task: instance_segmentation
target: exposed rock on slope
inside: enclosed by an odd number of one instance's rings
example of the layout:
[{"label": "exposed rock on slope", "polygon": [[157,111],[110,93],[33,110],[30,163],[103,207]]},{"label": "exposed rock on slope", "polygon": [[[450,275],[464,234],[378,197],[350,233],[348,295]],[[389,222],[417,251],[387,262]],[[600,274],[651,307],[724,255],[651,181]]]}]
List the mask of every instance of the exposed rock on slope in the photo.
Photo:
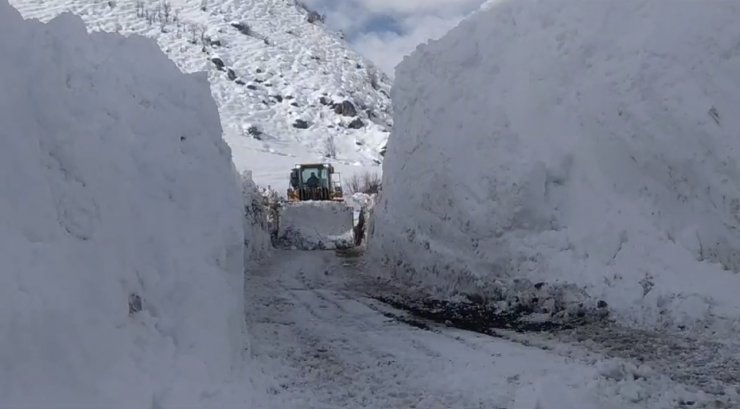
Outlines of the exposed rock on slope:
[{"label": "exposed rock on slope", "polygon": [[[316,160],[325,156],[323,143],[329,136],[335,139],[338,163],[372,165],[383,159],[380,153],[391,126],[390,80],[371,63],[352,51],[339,36],[328,31],[312,13],[293,0],[129,0],[114,2],[98,0],[11,0],[24,16],[46,20],[63,11],[70,11],[81,16],[90,30],[141,34],[155,39],[171,59],[185,72],[207,71],[213,95],[218,105],[226,140],[232,148],[239,169],[259,167],[254,158],[291,155],[298,160]],[[341,109],[321,104],[322,97],[341,104]],[[311,127],[293,127],[297,118],[312,123]],[[259,139],[248,131],[254,125],[262,130]],[[364,126],[357,126],[355,115]]]}]

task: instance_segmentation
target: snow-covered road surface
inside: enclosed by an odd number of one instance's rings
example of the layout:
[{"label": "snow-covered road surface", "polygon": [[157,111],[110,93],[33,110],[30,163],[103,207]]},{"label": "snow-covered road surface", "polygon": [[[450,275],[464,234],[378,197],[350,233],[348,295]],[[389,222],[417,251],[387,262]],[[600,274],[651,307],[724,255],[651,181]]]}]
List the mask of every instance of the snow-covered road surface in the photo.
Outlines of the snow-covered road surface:
[{"label": "snow-covered road surface", "polygon": [[580,408],[618,408],[729,407],[712,397],[670,380],[670,368],[652,369],[627,354],[624,359],[570,344],[556,341],[547,336],[531,334],[505,335],[506,339],[469,332],[421,321],[367,296],[373,281],[362,278],[362,258],[339,257],[333,252],[280,251],[247,279],[247,318],[251,340],[250,350],[259,384],[269,394],[260,408],[508,408],[523,409]]}]

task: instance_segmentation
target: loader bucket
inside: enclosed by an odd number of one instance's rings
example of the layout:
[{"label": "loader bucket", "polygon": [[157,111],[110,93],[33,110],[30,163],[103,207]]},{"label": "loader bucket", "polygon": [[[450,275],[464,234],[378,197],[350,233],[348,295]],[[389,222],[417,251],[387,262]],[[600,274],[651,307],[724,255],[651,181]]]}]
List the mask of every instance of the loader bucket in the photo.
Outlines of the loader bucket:
[{"label": "loader bucket", "polygon": [[354,247],[355,243],[354,232],[354,209],[343,202],[325,201],[303,201],[284,203],[280,208],[277,233],[277,247],[292,248],[304,250],[324,250],[343,249]]}]

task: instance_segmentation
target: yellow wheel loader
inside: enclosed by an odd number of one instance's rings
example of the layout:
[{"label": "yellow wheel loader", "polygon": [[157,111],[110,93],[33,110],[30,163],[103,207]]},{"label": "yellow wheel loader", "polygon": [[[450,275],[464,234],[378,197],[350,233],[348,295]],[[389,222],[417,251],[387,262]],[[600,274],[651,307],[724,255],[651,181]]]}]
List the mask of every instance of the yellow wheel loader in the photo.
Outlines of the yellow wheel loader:
[{"label": "yellow wheel loader", "polygon": [[287,193],[289,201],[294,202],[311,200],[316,201],[344,201],[341,183],[341,178],[339,173],[335,173],[334,167],[330,164],[321,163],[323,164],[305,164],[297,165],[291,170],[290,179],[290,186]]},{"label": "yellow wheel loader", "polygon": [[357,244],[355,228],[355,209],[345,202],[340,177],[331,164],[325,163],[298,164],[290,171],[290,181],[287,193],[287,201],[280,205],[277,224],[276,243],[279,247],[307,250],[340,249],[353,247]]}]

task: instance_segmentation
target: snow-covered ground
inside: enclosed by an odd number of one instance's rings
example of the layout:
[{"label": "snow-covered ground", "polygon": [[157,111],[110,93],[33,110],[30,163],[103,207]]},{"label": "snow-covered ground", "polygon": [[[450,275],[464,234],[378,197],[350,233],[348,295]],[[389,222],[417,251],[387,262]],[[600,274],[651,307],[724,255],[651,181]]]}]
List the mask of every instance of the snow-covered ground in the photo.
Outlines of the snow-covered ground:
[{"label": "snow-covered ground", "polygon": [[[390,79],[370,62],[349,48],[341,36],[326,29],[321,22],[309,23],[309,12],[291,0],[10,0],[24,16],[45,21],[62,12],[69,11],[82,16],[89,30],[117,32],[127,35],[137,33],[154,39],[183,72],[207,71],[211,91],[218,105],[225,139],[231,147],[238,170],[252,170],[255,181],[261,185],[271,185],[281,192],[287,187],[289,170],[294,164],[330,160],[344,176],[370,169],[379,174],[380,152],[386,142],[391,123]],[[293,127],[297,120],[306,121],[307,129]]]},{"label": "snow-covered ground", "polygon": [[740,10],[734,2],[677,2],[638,0],[603,2],[533,0],[529,1],[494,1],[439,40],[420,47],[397,68],[393,94],[395,125],[384,167],[383,195],[376,212],[375,233],[369,244],[376,257],[397,280],[439,295],[475,293],[494,301],[529,303],[537,313],[550,314],[585,303],[606,309],[620,322],[650,329],[695,330],[711,338],[740,331],[740,186],[740,117],[734,114],[740,104]]},{"label": "snow-covered ground", "polygon": [[[265,233],[258,222],[243,226],[244,202],[229,148],[221,138],[220,118],[205,75],[183,75],[150,39],[99,33],[89,35],[81,19],[65,13],[47,24],[24,20],[5,0],[0,2],[0,199],[0,406],[10,408],[92,408],[247,407],[253,391],[248,381],[243,351],[247,340],[243,314],[244,254],[259,254]],[[255,190],[243,192],[247,198],[256,197]]]},{"label": "snow-covered ground", "polygon": [[602,340],[583,329],[554,336],[543,334],[515,334],[501,331],[494,337],[455,329],[421,320],[389,307],[369,296],[377,291],[386,292],[381,283],[367,276],[374,271],[373,264],[361,258],[337,258],[333,252],[281,251],[247,278],[247,319],[251,342],[249,353],[254,370],[259,374],[255,384],[268,397],[254,409],[423,408],[608,409],[732,408],[738,401],[737,380],[740,373],[736,349],[684,342],[680,339],[658,339],[639,332],[619,331]]}]

